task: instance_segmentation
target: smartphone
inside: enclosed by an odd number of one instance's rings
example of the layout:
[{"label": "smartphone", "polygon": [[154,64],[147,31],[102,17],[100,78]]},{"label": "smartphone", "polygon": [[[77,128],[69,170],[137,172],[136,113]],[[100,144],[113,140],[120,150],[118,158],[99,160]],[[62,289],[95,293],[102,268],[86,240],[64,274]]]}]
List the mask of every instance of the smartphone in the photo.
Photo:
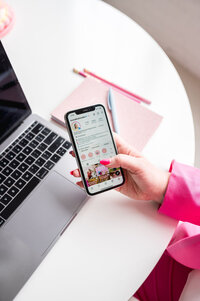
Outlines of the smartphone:
[{"label": "smartphone", "polygon": [[122,168],[109,168],[104,165],[100,164],[100,160],[111,158],[117,154],[117,150],[104,106],[100,104],[97,104],[92,106],[87,107],[68,112],[65,115],[65,120],[77,161],[78,167],[79,167],[83,183],[86,191],[89,195],[93,195],[121,186],[124,182],[124,176]]}]

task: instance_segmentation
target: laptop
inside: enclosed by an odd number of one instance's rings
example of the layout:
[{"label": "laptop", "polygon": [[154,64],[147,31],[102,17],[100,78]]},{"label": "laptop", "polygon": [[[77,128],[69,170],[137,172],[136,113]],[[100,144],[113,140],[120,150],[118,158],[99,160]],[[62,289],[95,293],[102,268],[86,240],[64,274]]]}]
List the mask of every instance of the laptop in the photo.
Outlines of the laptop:
[{"label": "laptop", "polygon": [[87,197],[85,192],[70,181],[70,170],[76,168],[75,160],[69,153],[71,146],[67,133],[53,124],[32,113],[29,105],[1,42],[0,43],[0,301],[9,301],[13,299],[43,259],[86,201]]}]

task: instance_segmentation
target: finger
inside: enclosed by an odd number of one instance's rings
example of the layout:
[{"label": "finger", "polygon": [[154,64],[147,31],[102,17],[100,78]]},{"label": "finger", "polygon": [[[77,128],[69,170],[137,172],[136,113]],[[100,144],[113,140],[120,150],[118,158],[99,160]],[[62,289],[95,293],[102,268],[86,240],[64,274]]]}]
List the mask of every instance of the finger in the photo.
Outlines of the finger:
[{"label": "finger", "polygon": [[74,151],[70,151],[69,154],[73,156],[74,158],[75,156],[75,155]]},{"label": "finger", "polygon": [[101,164],[105,165],[110,168],[114,168],[121,167],[128,170],[132,172],[136,172],[139,168],[139,164],[138,160],[139,160],[138,158],[123,154],[119,154],[109,159],[105,159],[100,161]]},{"label": "finger", "polygon": [[126,142],[123,138],[116,133],[113,132],[113,134],[116,144],[117,148],[119,153],[123,154],[132,155],[130,156],[140,157],[142,156],[140,152],[132,146]]},{"label": "finger", "polygon": [[75,177],[81,177],[81,175],[79,169],[76,169],[72,171],[69,173]]},{"label": "finger", "polygon": [[76,181],[76,185],[77,185],[82,188],[84,188],[83,182],[81,181],[77,182]]}]

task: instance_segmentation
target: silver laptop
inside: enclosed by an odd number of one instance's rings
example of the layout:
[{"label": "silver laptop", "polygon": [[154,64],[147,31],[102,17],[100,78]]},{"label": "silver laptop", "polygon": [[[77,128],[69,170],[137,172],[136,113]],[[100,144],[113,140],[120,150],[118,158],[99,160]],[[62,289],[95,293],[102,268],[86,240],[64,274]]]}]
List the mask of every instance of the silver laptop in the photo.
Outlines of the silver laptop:
[{"label": "silver laptop", "polygon": [[76,163],[69,153],[71,145],[65,131],[44,120],[37,115],[33,115],[1,42],[0,43],[0,301],[7,301],[12,300],[63,232],[76,215],[87,198],[85,192],[66,178],[71,177],[69,171],[76,168]]}]

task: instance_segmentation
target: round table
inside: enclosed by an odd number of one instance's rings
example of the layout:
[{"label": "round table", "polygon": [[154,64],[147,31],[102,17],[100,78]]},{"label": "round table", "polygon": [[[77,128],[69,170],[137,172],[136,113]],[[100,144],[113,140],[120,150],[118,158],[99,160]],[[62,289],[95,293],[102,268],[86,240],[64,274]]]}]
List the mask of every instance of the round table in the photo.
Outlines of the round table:
[{"label": "round table", "polygon": [[[172,158],[187,164],[194,164],[194,133],[192,116],[187,96],[178,74],[167,56],[154,40],[140,27],[125,15],[103,2],[95,0],[56,0],[42,1],[8,0],[14,11],[16,18],[16,23],[12,30],[3,40],[4,45],[33,111],[48,119],[52,110],[63,100],[82,82],[82,78],[72,73],[73,67],[81,68],[85,67],[99,75],[152,101],[150,108],[164,117],[162,123],[145,148],[144,153],[152,162],[163,168],[168,168]],[[137,202],[126,198],[114,191],[110,191],[89,200],[17,296],[15,300],[68,300],[72,301],[85,300],[123,301],[128,300],[141,284],[153,268],[170,240],[177,222],[167,217],[158,214],[154,203]]]}]

